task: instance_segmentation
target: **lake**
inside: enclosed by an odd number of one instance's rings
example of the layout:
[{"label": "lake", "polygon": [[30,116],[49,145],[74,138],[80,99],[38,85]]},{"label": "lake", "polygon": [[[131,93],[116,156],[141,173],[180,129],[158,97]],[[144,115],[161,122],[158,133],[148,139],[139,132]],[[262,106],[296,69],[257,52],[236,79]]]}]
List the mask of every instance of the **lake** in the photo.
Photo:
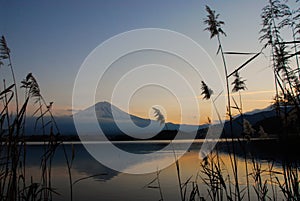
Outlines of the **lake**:
[{"label": "lake", "polygon": [[[73,184],[73,200],[129,200],[133,201],[142,200],[161,200],[160,192],[158,187],[157,172],[145,174],[129,174],[116,171],[109,168],[103,165],[93,158],[80,142],[68,142],[65,146],[70,158],[74,149],[74,160],[71,168]],[[278,200],[283,197],[278,184],[270,186],[269,181],[270,175],[268,171],[273,163],[272,171],[277,172],[282,172],[282,165],[286,158],[285,154],[279,149],[276,140],[253,140],[250,142],[246,141],[238,142],[234,142],[237,155],[239,183],[241,188],[246,187],[246,167],[244,157],[253,158],[259,162],[261,170],[265,170],[262,174],[262,179],[268,179],[269,194],[275,191]],[[197,140],[179,160],[180,176],[181,184],[189,180],[187,187],[187,195],[191,191],[192,181],[198,184],[200,194],[206,199],[210,200],[207,190],[208,186],[203,183],[205,176],[200,165],[204,163],[199,157],[199,151],[204,140]],[[59,146],[54,156],[52,164],[52,186],[60,195],[53,194],[53,200],[70,200],[70,192],[68,171],[62,148],[63,147]],[[159,172],[160,189],[164,200],[181,200],[181,195],[178,180],[176,165],[172,164]],[[33,175],[33,181],[40,182],[40,159],[44,149],[42,143],[28,143],[27,152],[26,172],[27,176]],[[168,141],[141,141],[137,142],[115,142],[116,146],[128,151],[136,153],[148,153],[165,147]],[[233,179],[230,156],[227,149],[231,147],[232,143],[222,139],[217,145],[218,155],[222,164],[222,170],[225,178],[228,176]],[[138,168],[146,168],[150,166],[155,166],[158,161],[143,160],[133,164],[128,163],[124,170],[126,172]],[[250,197],[256,201],[256,196],[253,186],[255,183],[252,175],[249,175],[250,191]],[[298,154],[290,155],[288,158],[297,164],[300,157]],[[247,160],[248,173],[252,172],[253,168],[253,164],[251,160]],[[92,142],[96,146],[106,146],[104,142]],[[181,153],[180,146],[176,146],[177,149],[172,152]],[[185,141],[178,141],[177,144],[190,143]],[[278,174],[278,180],[283,181],[282,176]],[[168,160],[168,158],[161,157],[157,160]],[[238,146],[238,144],[243,144],[243,146]]]}]

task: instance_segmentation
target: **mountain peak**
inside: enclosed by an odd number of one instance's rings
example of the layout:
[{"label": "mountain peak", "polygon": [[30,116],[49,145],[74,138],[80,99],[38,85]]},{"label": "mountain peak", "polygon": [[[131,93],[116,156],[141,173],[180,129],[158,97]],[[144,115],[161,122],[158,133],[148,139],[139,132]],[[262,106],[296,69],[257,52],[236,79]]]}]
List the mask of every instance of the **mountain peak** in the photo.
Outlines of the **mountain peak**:
[{"label": "mountain peak", "polygon": [[128,118],[128,114],[130,117],[131,115],[123,111],[117,107],[111,104],[110,102],[106,101],[100,101],[102,102],[97,102],[95,105],[91,106],[84,110],[77,113],[77,115],[81,115],[79,116],[84,117],[90,118],[89,117],[93,116],[93,113],[96,113],[97,118],[100,119],[116,119],[114,118],[121,119],[125,119],[125,117]]},{"label": "mountain peak", "polygon": [[[97,117],[106,118],[111,118],[113,117],[113,113],[112,111],[113,109],[116,110],[116,107],[112,107],[114,106],[110,103],[106,101],[102,101],[104,102],[99,102],[97,103],[93,106],[91,107],[95,110]],[[119,110],[118,108],[117,110]]]},{"label": "mountain peak", "polygon": [[106,101],[100,101],[102,102],[98,102],[94,105],[96,106],[98,105],[101,106],[99,105],[104,106],[112,106],[112,104],[110,102]]},{"label": "mountain peak", "polygon": [[141,127],[144,127],[150,124],[150,119],[145,119],[128,113],[122,110],[110,103],[106,101],[100,101],[102,102],[97,102],[95,105],[91,106],[86,109],[76,113],[76,116],[82,120],[87,121],[91,118],[93,118],[96,113],[97,120],[101,123],[114,122],[118,122],[123,124],[132,121],[137,125]]}]

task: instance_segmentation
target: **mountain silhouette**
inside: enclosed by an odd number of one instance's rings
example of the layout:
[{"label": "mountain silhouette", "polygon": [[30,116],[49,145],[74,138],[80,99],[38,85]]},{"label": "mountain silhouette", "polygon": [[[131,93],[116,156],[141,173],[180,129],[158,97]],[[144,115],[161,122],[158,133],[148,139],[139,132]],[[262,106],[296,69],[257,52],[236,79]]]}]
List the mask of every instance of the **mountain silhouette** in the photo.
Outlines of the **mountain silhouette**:
[{"label": "mountain silhouette", "polygon": [[84,120],[87,120],[91,118],[95,112],[98,121],[103,122],[112,122],[116,121],[120,122],[133,121],[136,125],[141,127],[145,127],[149,125],[151,120],[150,119],[146,119],[130,114],[127,113],[117,107],[113,105],[108,102],[104,101],[105,102],[99,102],[94,105],[89,107],[86,109],[75,114],[74,115],[78,116]]},{"label": "mountain silhouette", "polygon": [[[99,128],[95,128],[95,124],[90,123],[96,113],[96,119],[101,129],[108,138],[127,139],[132,139],[129,135],[134,134],[137,138],[144,139],[150,139],[158,133],[164,133],[160,135],[165,135],[164,139],[168,139],[168,134],[176,134],[179,129],[185,130],[184,134],[187,139],[189,136],[187,130],[193,131],[197,130],[198,132],[197,138],[204,138],[206,134],[208,126],[207,124],[198,126],[196,125],[182,125],[170,123],[166,123],[164,127],[160,122],[153,120],[139,117],[128,113],[108,102],[104,101],[105,102],[99,102],[92,106],[78,112],[71,116],[59,116],[55,117],[57,123],[62,135],[77,135],[77,131],[74,124],[73,118],[76,117],[80,119],[79,126],[84,129],[84,134],[89,136],[98,134]],[[234,137],[241,137],[243,132],[243,118],[247,120],[257,130],[262,121],[266,125],[272,124],[273,118],[276,116],[276,112],[273,108],[269,107],[264,109],[246,113],[242,116],[238,116],[234,117],[233,125]],[[27,117],[26,135],[40,135],[42,132],[41,125],[34,129],[35,121],[36,117]],[[230,132],[230,127],[229,122],[225,122],[222,137],[231,137]],[[263,127],[268,133],[272,133],[273,131]],[[125,131],[119,127],[125,128]],[[44,122],[48,122],[46,118]]]}]

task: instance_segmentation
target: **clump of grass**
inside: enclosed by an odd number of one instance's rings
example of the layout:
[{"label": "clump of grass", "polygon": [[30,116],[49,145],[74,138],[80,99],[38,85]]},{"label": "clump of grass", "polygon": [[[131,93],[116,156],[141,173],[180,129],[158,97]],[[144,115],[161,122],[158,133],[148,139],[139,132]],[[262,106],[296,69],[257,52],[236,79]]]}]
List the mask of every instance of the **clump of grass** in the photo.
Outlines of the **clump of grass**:
[{"label": "clump of grass", "polygon": [[254,183],[253,186],[254,189],[257,197],[257,200],[267,200],[268,187],[267,184],[268,180],[262,178],[262,175],[268,171],[262,169],[260,161],[258,161],[254,159],[252,159],[253,168],[252,173],[249,174],[252,175]]},{"label": "clump of grass", "polygon": [[[275,176],[275,183],[278,185],[286,200],[299,200],[300,198],[300,193],[299,186],[300,188],[299,177],[299,167],[297,163],[298,162],[291,162],[288,160],[283,162],[282,167],[282,171],[280,172],[273,172]],[[279,179],[281,178],[279,176],[283,177],[283,179]]]},{"label": "clump of grass", "polygon": [[[160,176],[159,178],[161,171],[157,170],[156,173],[156,177],[146,185],[145,184],[144,188],[154,189],[158,189],[160,196],[160,200],[158,201],[162,201],[164,200],[163,195],[162,189],[160,181]],[[156,182],[156,186],[155,184]]]},{"label": "clump of grass", "polygon": [[[0,162],[0,200],[6,201],[25,200],[53,200],[52,193],[58,194],[52,186],[52,160],[57,148],[61,143],[63,146],[65,155],[69,170],[71,167],[65,148],[62,142],[58,141],[57,137],[60,135],[60,132],[51,111],[53,102],[47,103],[43,97],[37,81],[33,74],[29,73],[21,83],[24,90],[24,101],[19,108],[19,103],[18,90],[11,58],[11,52],[4,36],[2,36],[0,42],[0,64],[2,68],[9,67],[11,71],[13,83],[8,85],[4,78],[2,87],[0,90]],[[36,117],[35,128],[37,133],[42,132],[43,135],[49,137],[43,137],[44,145],[44,152],[41,157],[41,171],[39,181],[34,181],[33,177],[27,174],[26,169],[27,148],[26,139],[26,116],[28,111],[28,103],[32,100],[37,109],[32,113]],[[71,179],[71,172],[69,171],[69,175]]]},{"label": "clump of grass", "polygon": [[204,175],[201,177],[204,184],[208,187],[207,190],[208,195],[211,200],[223,200],[224,198],[228,200],[233,200],[233,195],[231,189],[232,188],[227,186],[232,184],[226,184],[229,180],[225,179],[227,178],[223,176],[223,171],[220,165],[222,162],[218,155],[210,154],[208,156],[203,159],[201,166],[201,173]]}]

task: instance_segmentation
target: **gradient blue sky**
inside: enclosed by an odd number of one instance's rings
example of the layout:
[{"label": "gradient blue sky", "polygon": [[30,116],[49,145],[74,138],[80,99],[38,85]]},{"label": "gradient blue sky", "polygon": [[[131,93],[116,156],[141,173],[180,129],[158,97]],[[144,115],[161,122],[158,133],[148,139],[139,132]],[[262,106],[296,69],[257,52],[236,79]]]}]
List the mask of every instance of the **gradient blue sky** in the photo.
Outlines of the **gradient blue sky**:
[{"label": "gradient blue sky", "polygon": [[[200,44],[213,58],[223,74],[223,70],[220,58],[216,56],[217,40],[209,40],[209,33],[202,31],[205,27],[202,20],[206,17],[205,5],[208,5],[219,13],[221,18],[225,23],[224,30],[228,35],[222,39],[225,50],[258,52],[262,46],[258,40],[261,20],[260,15],[261,9],[267,1],[257,0],[253,1],[245,0],[211,1],[205,0],[193,0],[189,1],[175,0],[153,0],[149,1],[143,0],[103,1],[99,0],[91,1],[64,0],[40,1],[27,0],[23,1],[0,0],[0,15],[1,21],[0,34],[5,35],[11,50],[18,80],[22,80],[28,72],[32,72],[37,77],[46,100],[55,100],[56,114],[65,114],[71,107],[73,83],[80,66],[88,54],[101,43],[115,35],[129,30],[147,27],[168,29],[185,34]],[[246,110],[265,107],[270,104],[273,93],[273,79],[268,57],[261,56],[242,71],[241,75],[247,79],[248,90],[244,96]],[[248,57],[228,57],[229,71],[231,71]],[[137,108],[136,113],[140,113]]]}]

